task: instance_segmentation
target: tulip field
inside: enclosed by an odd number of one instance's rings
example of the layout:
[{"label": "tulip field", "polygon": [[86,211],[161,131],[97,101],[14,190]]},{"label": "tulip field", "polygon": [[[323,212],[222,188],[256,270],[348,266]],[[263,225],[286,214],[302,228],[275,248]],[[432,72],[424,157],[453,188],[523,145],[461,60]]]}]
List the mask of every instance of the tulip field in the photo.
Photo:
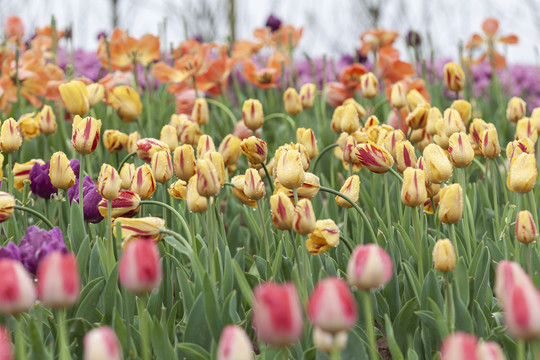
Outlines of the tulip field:
[{"label": "tulip field", "polygon": [[284,24],[274,15],[249,38],[223,44],[191,38],[170,46],[153,33],[134,38],[126,28],[99,35],[99,47],[90,51],[69,47],[71,31],[51,22],[35,29],[24,28],[24,20],[12,15],[6,19],[0,57],[0,175],[0,360],[13,359],[195,359],[351,359],[540,360],[540,255],[538,245],[538,135],[540,131],[540,70],[533,66],[517,68],[503,57],[519,39],[488,17],[461,47],[456,44],[455,58],[442,61],[416,33],[403,34],[379,28],[359,33],[358,52],[349,56],[314,57],[294,51],[306,29]]}]

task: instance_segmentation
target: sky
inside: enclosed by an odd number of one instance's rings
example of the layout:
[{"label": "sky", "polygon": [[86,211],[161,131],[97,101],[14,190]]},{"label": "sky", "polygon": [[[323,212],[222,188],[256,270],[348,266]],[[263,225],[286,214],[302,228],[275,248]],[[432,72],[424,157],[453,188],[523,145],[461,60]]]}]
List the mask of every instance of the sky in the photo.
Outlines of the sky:
[{"label": "sky", "polygon": [[[411,28],[417,30],[426,39],[429,32],[436,56],[458,58],[458,43],[467,41],[473,32],[480,32],[482,20],[489,16],[496,16],[500,22],[500,34],[516,33],[520,38],[520,44],[506,48],[507,58],[510,63],[534,64],[538,62],[535,49],[540,43],[540,0],[523,0],[516,2],[497,0],[472,1],[466,0],[294,0],[118,0],[119,26],[129,30],[130,34],[137,37],[147,33],[160,34],[167,43],[177,44],[185,38],[187,26],[189,37],[200,32],[208,40],[226,41],[229,33],[227,8],[230,2],[235,1],[237,39],[252,39],[252,29],[263,26],[269,13],[274,13],[286,23],[304,27],[304,34],[297,51],[300,55],[305,52],[313,56],[319,56],[325,53],[335,57],[351,53],[360,46],[359,34],[375,25],[371,13],[378,13],[378,25],[383,28],[392,29],[404,34]],[[97,45],[97,34],[102,31],[112,32],[111,0],[80,1],[74,0],[0,0],[0,21],[13,13],[20,16],[28,29],[49,24],[53,13],[60,28],[73,24],[75,46],[94,50]],[[405,52],[404,43],[402,39],[397,42],[398,48]],[[426,40],[425,52],[430,52]]]}]

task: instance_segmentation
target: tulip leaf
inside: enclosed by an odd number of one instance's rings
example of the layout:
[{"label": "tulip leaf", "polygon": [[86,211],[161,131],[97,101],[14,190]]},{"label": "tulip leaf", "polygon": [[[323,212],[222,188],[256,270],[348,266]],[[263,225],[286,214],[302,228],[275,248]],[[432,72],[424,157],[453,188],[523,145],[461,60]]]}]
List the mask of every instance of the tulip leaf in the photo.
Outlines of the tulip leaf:
[{"label": "tulip leaf", "polygon": [[420,299],[421,288],[420,281],[416,273],[412,268],[407,262],[402,262],[402,267],[405,271],[406,277],[408,281],[409,285],[412,289],[411,289],[414,294],[416,299]]},{"label": "tulip leaf", "polygon": [[413,339],[412,336],[414,329],[416,329],[418,325],[418,321],[417,317],[414,312],[418,310],[418,302],[416,298],[412,298],[406,303],[404,305],[394,321],[393,326],[394,331],[396,334],[400,334],[396,339],[399,346],[402,351],[407,351],[411,344]]},{"label": "tulip leaf", "polygon": [[443,305],[444,301],[441,294],[441,287],[439,283],[436,278],[435,273],[431,270],[430,270],[424,280],[420,301],[421,305],[421,309],[428,309],[428,300],[431,299],[435,301],[440,309]]},{"label": "tulip leaf", "polygon": [[235,274],[235,279],[241,291],[243,300],[247,302],[250,306],[252,302],[252,296],[253,296],[251,288],[246,278],[246,275],[242,269],[241,269],[239,264],[238,264],[235,259],[233,262],[233,266]]},{"label": "tulip leaf", "polygon": [[231,253],[230,252],[229,247],[225,247],[223,259],[223,276],[222,283],[220,287],[221,291],[221,298],[223,298],[231,292],[233,288],[234,284],[234,271],[232,263]]},{"label": "tulip leaf", "polygon": [[392,324],[388,315],[389,314],[385,314],[384,316],[385,324],[385,331],[386,337],[391,355],[393,360],[404,360],[404,357],[396,341]]},{"label": "tulip leaf", "polygon": [[113,310],[115,306],[116,295],[118,290],[118,262],[114,267],[109,276],[106,286],[104,294],[104,316],[101,323],[107,324],[111,324]]},{"label": "tulip leaf", "polygon": [[76,309],[76,317],[80,318],[84,318],[89,320],[94,317],[93,312],[92,312],[96,307],[98,301],[105,288],[105,279],[101,276],[89,282],[81,291],[80,300]]},{"label": "tulip leaf", "polygon": [[[180,287],[184,311],[188,311],[192,308],[194,300],[193,290],[190,284],[188,276],[185,271],[186,270],[181,269],[177,269],[176,273],[179,287]],[[185,314],[189,316],[189,313]]]},{"label": "tulip leaf", "polygon": [[461,299],[463,300],[464,304],[469,305],[469,295],[470,281],[464,261],[462,257],[460,257],[457,262],[457,264],[453,272],[454,276],[453,277],[453,281],[455,285],[457,291]]},{"label": "tulip leaf", "polygon": [[195,300],[188,317],[183,338],[183,343],[193,343],[205,348],[210,348],[212,340],[212,334],[208,328],[204,306],[203,294],[201,292]]},{"label": "tulip leaf", "polygon": [[174,359],[174,350],[171,345],[168,337],[167,333],[160,322],[154,317],[151,336],[152,346],[157,359]]},{"label": "tulip leaf", "polygon": [[69,236],[72,243],[74,247],[73,252],[77,253],[81,245],[85,241],[89,241],[86,237],[86,233],[83,215],[79,203],[73,200],[70,205],[70,221],[69,228],[70,226]]},{"label": "tulip leaf", "polygon": [[205,317],[209,328],[216,342],[217,343],[221,334],[222,328],[222,323],[221,318],[219,312],[219,306],[217,300],[216,290],[210,279],[210,278],[207,274],[204,278],[204,294],[203,299],[204,303]]},{"label": "tulip leaf", "polygon": [[464,331],[469,333],[473,333],[474,329],[472,319],[470,313],[460,297],[458,293],[454,288],[452,292],[454,304],[455,313],[454,311],[455,319],[455,329]]}]

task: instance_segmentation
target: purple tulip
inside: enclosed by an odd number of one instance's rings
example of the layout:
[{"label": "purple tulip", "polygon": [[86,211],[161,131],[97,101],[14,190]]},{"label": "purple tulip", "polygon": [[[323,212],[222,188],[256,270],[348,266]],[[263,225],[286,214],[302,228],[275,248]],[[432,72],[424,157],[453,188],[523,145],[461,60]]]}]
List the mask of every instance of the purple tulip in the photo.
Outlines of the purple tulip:
[{"label": "purple tulip", "polygon": [[36,274],[37,269],[40,262],[43,259],[50,253],[56,250],[67,252],[62,233],[59,227],[56,227],[49,231],[40,228],[34,225],[33,225],[29,227],[28,226],[26,234],[21,240],[19,247],[21,260],[26,269],[33,274]]},{"label": "purple tulip", "polygon": [[[100,222],[104,217],[99,213],[98,206],[99,203],[102,199],[101,195],[97,192],[97,186],[93,182],[90,176],[85,176],[83,179],[83,208],[84,219],[89,222],[96,223]],[[74,201],[79,202],[79,187],[78,182],[68,190],[68,194],[70,202]]]},{"label": "purple tulip", "polygon": [[282,23],[281,19],[272,14],[268,17],[268,18],[266,22],[266,27],[270,27],[270,28],[272,31],[273,32],[277,31],[280,27]]},{"label": "purple tulip", "polygon": [[[41,198],[50,199],[52,195],[57,193],[57,190],[52,184],[49,176],[50,162],[48,162],[43,165],[36,163],[32,168],[29,175],[30,182],[30,189],[32,193]],[[80,166],[79,160],[75,159],[70,160],[70,165],[74,172],[76,177],[78,178]]]},{"label": "purple tulip", "polygon": [[406,38],[406,44],[411,47],[416,48],[420,46],[422,42],[422,41],[421,37],[419,33],[413,30],[411,30],[407,33]]},{"label": "purple tulip", "polygon": [[21,256],[19,247],[15,244],[11,242],[10,242],[4,247],[0,247],[0,259],[7,258],[19,261],[21,261]]}]

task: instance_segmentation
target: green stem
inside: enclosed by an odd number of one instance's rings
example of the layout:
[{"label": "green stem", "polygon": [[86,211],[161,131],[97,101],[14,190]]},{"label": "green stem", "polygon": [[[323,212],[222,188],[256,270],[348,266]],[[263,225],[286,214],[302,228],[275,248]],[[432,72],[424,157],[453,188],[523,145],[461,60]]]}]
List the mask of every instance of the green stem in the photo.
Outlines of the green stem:
[{"label": "green stem", "polygon": [[459,245],[457,241],[454,224],[449,224],[450,230],[450,239],[454,247],[456,255],[456,258],[459,259]]},{"label": "green stem", "polygon": [[265,117],[265,123],[268,121],[272,119],[279,118],[286,120],[288,120],[287,121],[291,127],[291,128],[294,132],[296,129],[295,121],[289,115],[281,113],[273,113]]},{"label": "green stem", "polygon": [[54,225],[42,214],[35,210],[34,209],[19,205],[15,205],[14,208],[15,209],[22,211],[27,212],[37,217],[45,223],[50,229],[54,228]]},{"label": "green stem", "polygon": [[214,100],[210,98],[207,98],[206,101],[210,104],[211,104],[220,108],[227,114],[231,121],[231,122],[233,129],[236,124],[237,120],[237,118],[231,110],[227,107],[219,102]]},{"label": "green stem", "polygon": [[295,236],[293,230],[289,230],[289,233],[291,244],[293,248],[295,259],[298,266],[297,268],[298,272],[298,279],[302,281],[303,285],[299,286],[302,296],[303,294],[302,299],[307,299],[307,295],[306,291],[307,285],[307,276],[303,265],[300,259],[298,252],[297,246],[295,242]]},{"label": "green stem", "polygon": [[141,340],[142,359],[147,360],[151,359],[150,337],[149,328],[152,324],[148,324],[146,319],[145,312],[147,305],[148,297],[149,296],[145,294],[140,297],[140,301],[137,301],[137,306],[139,321],[139,332]]},{"label": "green stem", "polygon": [[516,359],[526,359],[525,354],[525,344],[524,340],[518,340],[517,347],[517,355]]},{"label": "green stem", "polygon": [[185,220],[182,215],[171,206],[165,203],[157,201],[151,200],[142,200],[139,205],[154,205],[161,206],[169,210],[180,222],[186,233],[186,236],[188,236],[189,244],[193,245],[193,241],[191,233],[187,224]]},{"label": "green stem", "polygon": [[295,203],[295,207],[297,205],[299,200],[298,197],[297,188],[295,187],[291,190],[293,190],[293,195]]},{"label": "green stem", "polygon": [[420,208],[416,206],[414,210],[413,223],[417,252],[418,256],[418,269],[420,280],[424,280],[423,257],[423,248],[421,238],[420,214]]},{"label": "green stem", "polygon": [[463,208],[464,212],[462,224],[464,227],[464,236],[466,245],[467,257],[470,262],[472,256],[471,239],[474,239],[474,234],[470,234],[469,225],[468,219],[470,215],[467,205],[468,200],[467,196],[466,177],[466,168],[457,168],[458,181],[462,189],[464,209]]},{"label": "green stem", "polygon": [[403,178],[401,174],[400,174],[392,167],[390,167],[389,170],[399,181],[403,182]]},{"label": "green stem", "polygon": [[13,153],[9,153],[7,154],[8,160],[8,190],[9,194],[14,195],[13,172]]},{"label": "green stem", "polygon": [[110,274],[111,273],[114,266],[115,261],[114,252],[114,242],[112,224],[112,217],[111,219],[112,211],[112,202],[111,200],[107,200],[107,242],[109,263],[108,270],[108,274]]},{"label": "green stem", "polygon": [[[208,212],[204,213],[201,213],[201,220],[203,225],[207,232],[207,236],[209,239],[209,244],[207,245],[208,249],[208,259],[210,271],[210,275],[213,281],[217,281],[217,277],[215,265],[215,255],[214,257],[215,247],[213,234],[215,230],[213,226],[213,219],[207,220],[206,216],[212,216],[213,211],[212,211],[211,207]],[[212,225],[212,228],[208,227]]]},{"label": "green stem", "polygon": [[535,200],[533,191],[529,191],[527,195],[528,197],[529,205],[531,212],[533,216],[533,220],[535,221],[535,225],[538,226],[538,220],[537,205]]},{"label": "green stem", "polygon": [[499,205],[498,201],[497,186],[497,182],[495,177],[496,169],[497,166],[495,160],[490,160],[491,165],[490,174],[490,178],[492,186],[493,198],[493,203],[495,218],[496,234],[498,235],[500,232],[500,226],[499,211],[498,207]]},{"label": "green stem", "polygon": [[270,256],[270,251],[269,240],[265,223],[264,218],[262,207],[262,201],[258,200],[257,201],[257,206],[260,218],[262,228],[263,228],[264,239],[265,243],[266,251],[266,260],[270,262],[271,257]]},{"label": "green stem", "polygon": [[315,172],[315,168],[316,169],[319,162],[319,161],[323,155],[332,149],[340,145],[337,144],[337,142],[326,147],[321,151],[320,152],[313,165],[312,167],[311,165],[311,172]]},{"label": "green stem", "polygon": [[334,335],[333,338],[332,342],[332,346],[330,354],[330,360],[340,360],[341,358],[341,350],[338,343],[337,339],[337,335]]},{"label": "green stem", "polygon": [[380,358],[377,353],[377,349],[375,339],[374,330],[373,307],[372,302],[371,295],[369,291],[363,292],[364,296],[364,304],[365,322],[366,320],[365,327],[367,335],[367,341],[369,349],[370,359],[373,360]]},{"label": "green stem", "polygon": [[444,273],[446,289],[447,311],[448,311],[447,316],[448,325],[450,334],[453,333],[454,329],[453,320],[453,305],[451,293],[450,283],[448,277],[448,273]]},{"label": "green stem", "polygon": [[16,326],[15,347],[15,351],[16,359],[25,360],[27,359],[25,338],[24,337],[23,322],[24,320],[22,316],[18,316],[16,317],[15,318]]},{"label": "green stem", "polygon": [[70,360],[71,358],[69,348],[69,341],[66,326],[65,309],[59,309],[56,313],[56,317],[58,329],[59,360]]},{"label": "green stem", "polygon": [[125,156],[120,163],[117,169],[118,171],[119,173],[125,163],[132,157],[136,155],[137,155],[137,151],[133,151]]},{"label": "green stem", "polygon": [[274,191],[274,188],[272,176],[270,174],[264,162],[261,163],[263,169],[264,169],[266,177],[265,175],[265,179],[266,178],[270,188],[273,195]]},{"label": "green stem", "polygon": [[83,201],[83,182],[84,174],[85,156],[84,154],[80,154],[80,158],[79,177],[79,206],[81,210],[81,213],[84,214]]}]

